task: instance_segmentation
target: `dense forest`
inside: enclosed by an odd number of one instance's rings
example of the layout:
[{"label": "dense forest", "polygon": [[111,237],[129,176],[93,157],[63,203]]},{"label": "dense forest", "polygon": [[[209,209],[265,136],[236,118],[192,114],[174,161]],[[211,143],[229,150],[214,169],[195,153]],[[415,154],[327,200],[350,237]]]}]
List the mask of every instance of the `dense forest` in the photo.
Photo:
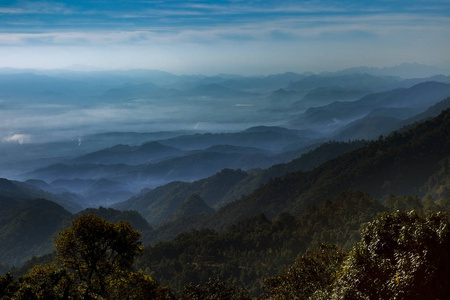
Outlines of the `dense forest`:
[{"label": "dense forest", "polygon": [[[450,110],[445,110],[437,117],[356,147],[349,152],[322,163],[317,168],[294,171],[268,181],[253,192],[213,212],[198,193],[191,194],[165,223],[154,229],[136,211],[118,211],[110,208],[89,209],[74,215],[55,203],[43,199],[33,201],[2,199],[2,208],[9,218],[20,216],[9,232],[2,233],[4,241],[14,241],[11,234],[28,234],[35,224],[28,220],[40,220],[29,216],[43,215],[54,226],[46,228],[47,232],[59,232],[53,241],[55,253],[34,258],[18,269],[14,268],[0,278],[0,293],[4,298],[23,299],[124,299],[296,299],[443,299],[448,292],[450,231],[448,211],[450,207],[450,167],[448,154],[450,149]],[[34,248],[40,245],[32,241],[41,237],[30,234],[26,238]],[[4,180],[3,187],[14,191],[18,186]],[[168,232],[174,235],[173,239],[160,237]],[[290,164],[273,167],[289,169]],[[202,189],[183,188],[198,192]],[[1,266],[6,272],[9,266]],[[242,172],[239,179],[246,177]]]},{"label": "dense forest", "polygon": [[[324,226],[327,220],[325,216],[330,215],[329,221],[336,222],[347,219],[344,212],[329,214],[349,204],[347,199],[362,197],[361,209],[366,205],[384,208],[359,192],[344,196],[333,209],[329,202],[311,213],[309,218],[299,220],[287,214],[272,222],[261,216],[237,225],[223,235],[211,230],[195,231],[177,236],[171,243],[161,244],[152,249],[143,249],[139,240],[140,233],[132,228],[129,222],[112,223],[92,214],[83,215],[72,222],[71,226],[60,232],[55,240],[56,253],[54,261],[43,265],[37,264],[26,274],[16,279],[10,272],[0,277],[0,295],[6,299],[220,299],[412,299],[443,299],[450,291],[448,286],[450,261],[448,251],[450,244],[450,218],[448,213],[388,212],[380,213],[373,221],[365,223],[362,230],[354,232],[354,221],[347,222],[345,231],[333,226]],[[332,244],[320,244],[311,250],[303,251],[302,247],[308,238],[297,233],[302,222],[313,221],[318,216],[318,225],[326,228],[325,240],[329,237],[341,242],[347,238],[347,242],[361,234],[349,251]],[[164,277],[163,272],[180,274],[170,282],[172,286],[191,280],[177,289],[166,287],[155,281],[154,275]],[[144,265],[145,260],[159,260],[159,264],[151,276],[137,267]],[[299,251],[294,261],[277,271],[275,266],[293,254],[288,250]],[[258,284],[256,289],[247,289],[240,286],[245,283]],[[359,214],[361,222],[369,214]],[[134,260],[144,251],[136,265]],[[286,237],[294,232],[296,238]],[[194,283],[197,278],[201,283]]]},{"label": "dense forest", "polygon": [[310,205],[318,205],[327,199],[331,200],[336,198],[342,191],[350,189],[364,191],[383,202],[389,194],[400,195],[419,195],[424,198],[428,193],[435,195],[436,199],[445,198],[448,175],[448,153],[450,153],[449,128],[449,109],[435,118],[412,127],[397,131],[386,137],[381,136],[376,140],[369,143],[365,146],[332,159],[309,171],[302,171],[290,172],[283,176],[273,178],[250,194],[230,203],[213,213],[199,216],[190,216],[160,227],[156,233],[162,236],[170,236],[185,230],[189,226],[193,228],[213,228],[221,231],[238,222],[261,213],[271,219],[275,218],[280,212],[287,211],[297,215],[302,215]]}]

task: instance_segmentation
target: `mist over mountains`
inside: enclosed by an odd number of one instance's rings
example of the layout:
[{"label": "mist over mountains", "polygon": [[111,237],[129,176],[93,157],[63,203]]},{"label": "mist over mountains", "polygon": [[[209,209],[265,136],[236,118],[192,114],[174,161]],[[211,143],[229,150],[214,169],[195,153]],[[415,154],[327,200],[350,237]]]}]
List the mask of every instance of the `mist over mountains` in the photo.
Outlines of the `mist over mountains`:
[{"label": "mist over mountains", "polygon": [[[144,239],[149,243],[170,239],[189,227],[208,227],[223,230],[237,222],[262,212],[271,219],[287,209],[301,215],[309,204],[319,204],[323,199],[336,197],[341,188],[359,188],[381,199],[391,192],[406,193],[412,184],[425,189],[429,178],[439,172],[439,163],[448,156],[446,145],[441,152],[427,149],[432,143],[421,144],[421,132],[399,135],[383,140],[395,130],[405,131],[424,121],[437,116],[450,107],[450,76],[438,73],[444,70],[413,64],[404,64],[392,68],[378,69],[362,67],[330,73],[287,73],[253,77],[224,74],[215,76],[181,75],[149,70],[110,71],[30,70],[0,69],[0,178],[0,209],[5,215],[0,223],[11,228],[25,225],[14,218],[19,215],[23,222],[30,222],[27,214],[41,214],[40,205],[48,208],[53,223],[38,235],[47,242],[32,241],[30,250],[17,255],[10,251],[2,257],[4,263],[20,264],[32,255],[48,253],[50,236],[75,214],[90,208],[112,207],[107,216],[133,211],[146,232]],[[436,136],[443,143],[447,124],[441,117]],[[416,182],[406,174],[417,169],[423,173]],[[390,159],[403,168],[396,170],[388,168]],[[376,155],[386,149],[390,149],[384,160]],[[397,160],[388,155],[404,156],[406,160]],[[409,150],[400,147],[402,140]],[[11,238],[10,229],[4,240]],[[362,177],[355,178],[351,170]]]}]

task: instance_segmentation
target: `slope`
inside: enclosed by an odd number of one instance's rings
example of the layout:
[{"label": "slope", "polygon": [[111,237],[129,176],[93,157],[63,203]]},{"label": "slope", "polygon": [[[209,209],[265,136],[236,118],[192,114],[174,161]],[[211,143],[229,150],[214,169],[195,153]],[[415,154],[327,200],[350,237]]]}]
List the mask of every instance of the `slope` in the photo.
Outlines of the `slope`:
[{"label": "slope", "polygon": [[170,215],[182,202],[186,198],[193,194],[198,194],[210,206],[218,208],[239,198],[243,195],[247,195],[255,190],[262,185],[267,183],[271,178],[280,177],[290,172],[310,170],[324,162],[337,156],[363,146],[365,141],[357,141],[349,143],[337,142],[327,142],[304,154],[299,158],[285,164],[278,164],[263,170],[250,170],[248,171],[225,169],[210,177],[190,183],[182,182],[172,182],[149,191],[145,191],[135,196],[124,202],[118,203],[111,207],[123,210],[137,210],[152,224],[160,222]]},{"label": "slope", "polygon": [[52,247],[53,243],[52,237],[56,234],[57,231],[62,229],[61,225],[65,219],[72,215],[62,207],[55,203],[44,199],[38,199],[23,202],[13,208],[0,210],[0,261],[5,262],[11,265],[21,265],[26,259],[30,259],[33,256],[42,255],[53,251]]},{"label": "slope", "polygon": [[296,214],[301,215],[309,205],[322,202],[325,198],[332,199],[340,192],[349,188],[362,190],[378,198],[390,193],[415,195],[420,192],[420,187],[424,185],[430,177],[440,169],[440,161],[448,157],[450,153],[450,109],[441,113],[438,117],[420,124],[412,129],[404,132],[395,132],[387,138],[372,142],[364,147],[341,156],[325,163],[311,171],[291,173],[285,176],[274,179],[251,194],[225,206],[208,217],[204,216],[200,219],[189,219],[191,226],[215,228],[222,230],[239,221],[258,214],[263,213],[269,218],[273,218],[282,211],[290,211]]},{"label": "slope", "polygon": [[[290,126],[295,128],[300,127],[318,129],[333,132],[352,122],[365,117],[372,113],[377,112],[375,115],[385,117],[395,117],[403,120],[425,111],[429,107],[435,104],[450,95],[450,84],[435,82],[423,82],[415,85],[409,88],[405,88],[392,90],[386,92],[370,94],[356,101],[350,102],[335,102],[325,106],[310,108],[305,113],[295,116],[289,123]],[[395,115],[391,114],[395,109]]]},{"label": "slope", "polygon": [[70,164],[120,164],[135,165],[158,162],[172,157],[184,155],[184,152],[176,148],[165,146],[157,142],[148,142],[150,143],[145,143],[139,146],[118,145],[81,156],[69,161]]},{"label": "slope", "polygon": [[[74,195],[69,193],[60,195],[56,195],[42,190],[33,185],[17,181],[12,181],[4,178],[0,178],[0,196],[2,197],[11,198],[16,200],[20,199],[25,200],[44,198],[52,201],[62,206],[66,209],[72,212],[78,211],[82,209],[80,205],[76,201],[78,200]],[[11,203],[7,205],[12,205]]]}]

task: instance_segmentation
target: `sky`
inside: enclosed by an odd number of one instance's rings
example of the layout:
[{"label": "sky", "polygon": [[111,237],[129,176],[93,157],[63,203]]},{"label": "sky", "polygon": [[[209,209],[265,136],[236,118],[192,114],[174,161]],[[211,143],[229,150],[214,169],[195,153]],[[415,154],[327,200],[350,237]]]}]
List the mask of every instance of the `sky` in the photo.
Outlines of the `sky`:
[{"label": "sky", "polygon": [[330,71],[359,66],[382,67],[412,62],[448,68],[450,65],[450,0],[424,0],[344,1],[322,0],[304,1],[300,0],[208,1],[109,0],[83,1],[17,1],[1,0],[0,5],[0,67],[55,69],[60,68],[127,69],[143,68],[163,70],[179,74],[211,74],[226,73],[249,75],[285,72]]}]

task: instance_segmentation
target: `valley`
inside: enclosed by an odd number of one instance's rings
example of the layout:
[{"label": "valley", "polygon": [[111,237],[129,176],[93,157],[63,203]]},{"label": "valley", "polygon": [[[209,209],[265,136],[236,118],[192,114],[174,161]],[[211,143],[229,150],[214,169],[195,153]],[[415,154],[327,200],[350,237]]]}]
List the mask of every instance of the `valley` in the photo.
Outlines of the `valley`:
[{"label": "valley", "polygon": [[[263,77],[219,76],[181,76],[153,71],[102,72],[98,73],[6,74],[4,69],[0,75],[2,114],[18,121],[2,123],[0,199],[0,264],[2,272],[11,271],[18,276],[24,275],[35,264],[53,261],[53,237],[83,215],[96,215],[110,222],[127,221],[142,234],[140,241],[146,247],[136,266],[172,289],[179,291],[191,284],[205,284],[213,275],[228,280],[255,296],[263,293],[261,279],[278,274],[300,254],[331,243],[348,252],[360,238],[360,228],[382,213],[415,210],[422,213],[448,209],[449,185],[448,165],[450,149],[449,139],[450,77],[443,76],[409,79],[369,74],[305,74],[287,73]],[[75,125],[68,118],[67,129],[56,124],[66,117],[68,108],[73,113],[84,113],[84,119]],[[39,107],[31,114],[31,94],[39,96]],[[56,122],[35,126],[50,117]],[[33,88],[19,92],[24,84]]]}]

